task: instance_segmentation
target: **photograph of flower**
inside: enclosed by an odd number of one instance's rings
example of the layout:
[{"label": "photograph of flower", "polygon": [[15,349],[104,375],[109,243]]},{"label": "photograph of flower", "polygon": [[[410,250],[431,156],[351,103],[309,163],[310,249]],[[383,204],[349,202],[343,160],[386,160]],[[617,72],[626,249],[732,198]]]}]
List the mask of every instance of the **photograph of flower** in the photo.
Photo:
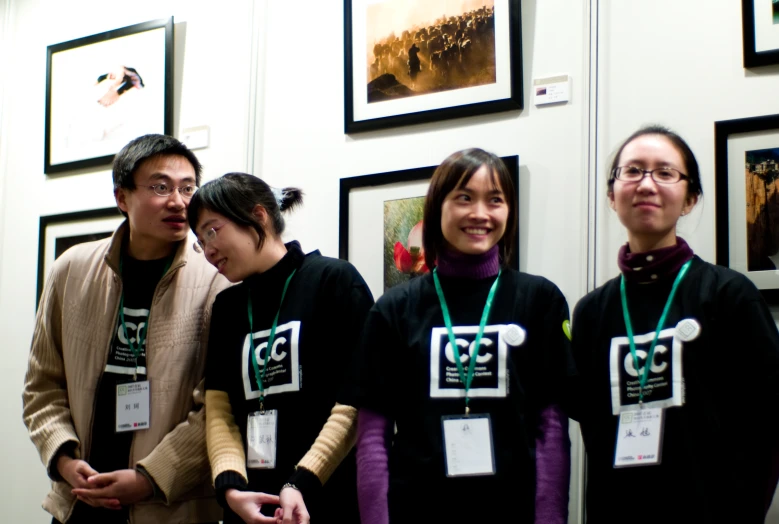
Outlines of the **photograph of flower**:
[{"label": "photograph of flower", "polygon": [[384,292],[392,287],[429,271],[425,263],[422,241],[424,197],[413,197],[411,198],[384,201]]},{"label": "photograph of flower", "polygon": [[[424,200],[436,165],[396,171],[342,178],[340,182],[339,231],[339,257],[352,263],[364,278],[375,299],[391,288],[428,273],[429,269],[425,264],[422,242]],[[501,157],[511,175],[515,189],[519,195],[519,156]],[[509,262],[509,266],[519,270],[519,247]]]}]

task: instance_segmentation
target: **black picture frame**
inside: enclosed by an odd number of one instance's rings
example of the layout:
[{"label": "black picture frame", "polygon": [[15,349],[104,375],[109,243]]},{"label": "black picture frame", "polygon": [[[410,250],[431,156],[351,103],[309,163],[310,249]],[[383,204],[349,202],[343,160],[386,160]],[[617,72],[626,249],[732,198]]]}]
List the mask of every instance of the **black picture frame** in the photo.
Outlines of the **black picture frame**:
[{"label": "black picture frame", "polygon": [[[36,305],[40,302],[42,292],[51,264],[64,250],[78,244],[111,236],[124,219],[119,209],[115,206],[111,207],[51,215],[41,216],[39,223],[39,237],[36,294]],[[60,230],[55,232],[54,227]]]},{"label": "black picture frame", "polygon": [[[750,207],[754,204],[747,193],[749,175],[758,176],[757,170],[752,173],[748,155],[742,158],[741,154],[763,151],[776,148],[779,155],[779,114],[715,122],[716,263],[743,273],[754,282],[767,302],[779,305],[779,271],[762,268],[762,262],[749,263],[751,239],[764,237],[751,229],[754,224],[748,221],[749,213],[758,214],[764,212],[765,208],[750,211]],[[729,150],[743,152],[732,157]],[[750,265],[761,268],[750,270]],[[744,205],[738,205],[739,199]],[[769,186],[765,183],[766,192]]]},{"label": "black picture frame", "polygon": [[[423,167],[344,178],[340,179],[339,212],[339,258],[352,262],[363,275],[371,288],[375,299],[381,294],[376,292],[378,284],[372,284],[370,276],[370,267],[361,267],[350,258],[350,227],[352,219],[350,211],[351,198],[354,191],[368,188],[382,190],[380,189],[396,188],[430,180],[437,166],[427,166]],[[517,155],[501,157],[508,169],[519,201],[519,159]],[[509,266],[514,269],[519,270],[519,242],[517,242],[512,258],[509,262]],[[426,189],[426,185],[424,190],[417,189],[413,196],[424,196]],[[377,253],[376,258],[383,260],[381,253]]]},{"label": "black picture frame", "polygon": [[[412,96],[405,99],[420,99],[419,105],[409,111],[399,108],[381,111],[382,116],[362,117],[357,115],[360,109],[371,107],[367,101],[368,81],[367,74],[364,90],[367,99],[364,103],[356,98],[355,84],[356,45],[360,45],[355,36],[355,4],[362,5],[368,0],[344,0],[345,116],[345,130],[347,134],[486,114],[507,111],[522,110],[524,106],[523,87],[521,5],[520,0],[494,0],[495,20],[499,15],[506,18],[501,27],[506,27],[508,34],[504,40],[498,37],[504,33],[498,32],[495,39],[496,56],[506,56],[505,60],[496,60],[496,78],[502,79],[500,92],[495,94],[494,98],[482,99],[485,94],[478,94],[474,87],[452,89],[447,92],[457,94],[461,103],[446,102],[430,98],[441,93],[430,93]],[[425,3],[431,0],[417,0]],[[391,100],[394,105],[398,100]]]},{"label": "black picture frame", "polygon": [[52,174],[111,164],[115,154],[131,139],[147,133],[173,134],[173,93],[174,23],[172,17],[141,23],[53,45],[47,46],[44,173]]},{"label": "black picture frame", "polygon": [[[756,40],[757,31],[755,25],[755,2],[761,0],[742,0],[742,25],[743,47],[743,68],[750,68],[779,64],[779,47],[769,50],[757,51]],[[776,30],[779,31],[779,25]]]}]

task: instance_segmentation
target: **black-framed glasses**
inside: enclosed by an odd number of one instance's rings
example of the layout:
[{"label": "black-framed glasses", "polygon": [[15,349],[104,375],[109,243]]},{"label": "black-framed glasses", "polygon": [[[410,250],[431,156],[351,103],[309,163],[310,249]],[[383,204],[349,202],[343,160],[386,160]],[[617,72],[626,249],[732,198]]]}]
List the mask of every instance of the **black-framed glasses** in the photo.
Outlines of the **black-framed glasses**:
[{"label": "black-framed glasses", "polygon": [[649,175],[655,183],[668,185],[677,183],[684,179],[689,179],[688,175],[681,173],[678,169],[667,167],[658,168],[651,170],[646,170],[636,166],[629,165],[616,167],[613,172],[614,178],[626,182],[640,182],[645,176]]},{"label": "black-framed glasses", "polygon": [[198,240],[194,242],[193,247],[194,250],[199,253],[203,253],[206,249],[207,245],[215,239],[217,235],[217,229],[212,227],[205,232],[202,240]]},{"label": "black-framed glasses", "polygon": [[197,186],[193,185],[181,186],[177,187],[164,183],[154,184],[146,187],[151,188],[157,196],[168,197],[173,194],[174,191],[178,190],[182,198],[187,199],[191,198],[197,190]]}]

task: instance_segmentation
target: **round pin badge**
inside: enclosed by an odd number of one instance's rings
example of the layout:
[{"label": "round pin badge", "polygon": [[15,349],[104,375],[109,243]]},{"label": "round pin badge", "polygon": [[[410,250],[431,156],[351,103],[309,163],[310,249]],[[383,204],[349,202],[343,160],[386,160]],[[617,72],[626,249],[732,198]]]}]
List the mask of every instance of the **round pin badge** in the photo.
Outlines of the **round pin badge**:
[{"label": "round pin badge", "polygon": [[508,324],[503,330],[501,336],[506,343],[511,346],[519,346],[523,344],[525,340],[526,336],[525,330],[516,324]]},{"label": "round pin badge", "polygon": [[701,329],[700,323],[693,319],[689,318],[681,320],[676,326],[675,331],[676,337],[682,341],[687,342],[694,340],[699,336]]}]

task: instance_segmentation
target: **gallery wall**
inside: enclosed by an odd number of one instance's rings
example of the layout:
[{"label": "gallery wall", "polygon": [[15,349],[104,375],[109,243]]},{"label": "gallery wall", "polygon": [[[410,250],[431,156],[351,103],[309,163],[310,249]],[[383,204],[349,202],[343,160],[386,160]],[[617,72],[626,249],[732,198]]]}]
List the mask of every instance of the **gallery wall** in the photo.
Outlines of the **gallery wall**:
[{"label": "gallery wall", "polygon": [[[530,93],[531,78],[570,73],[574,82],[569,104],[536,108],[526,95],[524,111],[345,136],[343,132],[343,14],[341,1],[307,2],[304,13],[285,2],[230,1],[213,10],[200,2],[141,1],[107,9],[105,3],[89,0],[62,3],[51,0],[1,0],[0,8],[7,31],[3,37],[14,50],[3,70],[2,129],[11,131],[0,136],[0,198],[5,197],[0,216],[0,326],[6,350],[2,364],[0,391],[8,400],[0,406],[5,450],[0,456],[3,471],[15,472],[0,479],[0,502],[6,519],[24,522],[49,522],[39,505],[49,484],[21,420],[21,392],[34,319],[39,216],[111,206],[113,202],[109,169],[102,168],[46,177],[43,172],[43,155],[46,46],[152,19],[175,16],[175,135],[191,127],[209,126],[210,147],[195,151],[205,166],[206,180],[230,171],[251,171],[278,186],[298,185],[307,193],[304,207],[289,218],[287,237],[299,239],[306,250],[320,249],[325,255],[338,255],[338,186],[342,177],[433,165],[460,148],[479,146],[503,156],[520,156],[520,264],[524,270],[545,275],[558,284],[571,303],[585,291],[583,259],[586,212],[585,134],[587,6],[562,0],[522,3],[525,92]],[[574,507],[578,506],[578,483],[573,484]]]},{"label": "gallery wall", "polygon": [[[502,156],[520,155],[520,267],[525,271],[543,275],[559,285],[572,307],[589,287],[616,275],[616,251],[626,236],[604,200],[607,157],[621,139],[646,122],[668,123],[689,140],[700,161],[706,198],[680,232],[704,259],[714,261],[713,121],[779,112],[779,67],[747,72],[741,66],[740,6],[731,0],[692,1],[588,0],[522,0],[522,34],[525,110],[351,135],[343,134],[343,5],[340,0],[306,1],[304,10],[285,2],[230,0],[218,5],[180,0],[141,0],[116,7],[94,0],[0,0],[0,326],[4,349],[0,372],[3,449],[0,460],[0,506],[7,521],[42,523],[51,521],[39,506],[49,483],[21,420],[21,392],[34,319],[39,216],[112,206],[111,173],[106,167],[49,177],[43,174],[44,117],[46,46],[152,19],[175,16],[175,54],[174,135],[196,126],[209,126],[210,146],[195,152],[204,164],[206,181],[229,171],[251,171],[277,186],[299,186],[306,192],[304,207],[289,217],[286,237],[300,240],[305,250],[320,249],[325,255],[338,256],[338,191],[340,178],[437,164],[450,153],[466,147],[480,146]],[[532,79],[569,73],[573,85],[569,104],[535,107],[530,96]],[[579,522],[581,457],[579,440],[575,438],[571,522]]]}]

